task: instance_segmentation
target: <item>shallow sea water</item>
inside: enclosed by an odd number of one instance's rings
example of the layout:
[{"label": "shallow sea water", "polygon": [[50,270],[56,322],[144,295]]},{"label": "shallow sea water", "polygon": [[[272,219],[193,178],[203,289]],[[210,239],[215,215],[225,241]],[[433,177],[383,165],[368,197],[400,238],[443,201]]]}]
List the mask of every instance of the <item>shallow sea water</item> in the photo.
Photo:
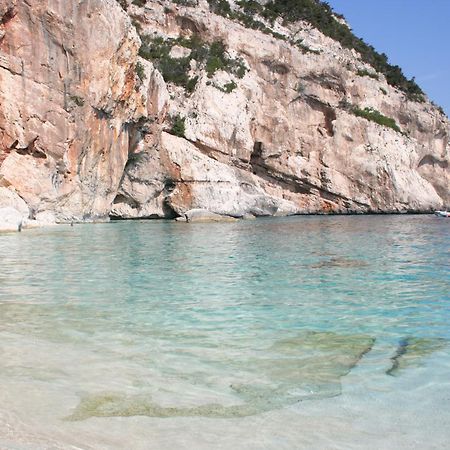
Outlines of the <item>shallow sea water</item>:
[{"label": "shallow sea water", "polygon": [[365,216],[331,217],[310,216],[215,224],[190,224],[156,221],[115,222],[107,224],[64,226],[0,235],[0,449],[310,449],[447,448],[450,437],[450,221],[429,216]]}]

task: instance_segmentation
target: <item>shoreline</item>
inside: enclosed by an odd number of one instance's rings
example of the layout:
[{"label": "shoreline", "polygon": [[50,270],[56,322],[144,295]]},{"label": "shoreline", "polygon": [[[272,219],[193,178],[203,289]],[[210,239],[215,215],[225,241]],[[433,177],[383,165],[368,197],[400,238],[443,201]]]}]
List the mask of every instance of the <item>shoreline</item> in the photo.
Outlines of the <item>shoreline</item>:
[{"label": "shoreline", "polygon": [[0,233],[15,233],[27,230],[55,227],[61,225],[68,225],[72,226],[77,225],[97,224],[144,221],[190,223],[222,223],[274,218],[275,219],[293,217],[328,217],[381,216],[427,216],[435,216],[435,210],[422,211],[414,210],[398,212],[392,211],[385,211],[377,212],[373,211],[367,212],[330,212],[300,213],[285,215],[262,215],[258,216],[254,215],[235,216],[218,214],[205,210],[197,210],[202,212],[202,214],[192,219],[188,219],[186,215],[173,218],[151,217],[120,218],[111,216],[100,218],[94,218],[82,220],[61,221],[49,222],[41,222],[28,219],[22,221],[16,226],[2,226],[0,221]]}]

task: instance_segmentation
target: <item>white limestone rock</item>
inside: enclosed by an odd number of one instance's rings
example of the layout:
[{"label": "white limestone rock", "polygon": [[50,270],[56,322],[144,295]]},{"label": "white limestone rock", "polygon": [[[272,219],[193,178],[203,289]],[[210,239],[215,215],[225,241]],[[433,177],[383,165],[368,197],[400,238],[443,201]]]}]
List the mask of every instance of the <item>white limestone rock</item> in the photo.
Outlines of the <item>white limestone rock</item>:
[{"label": "white limestone rock", "polygon": [[16,209],[12,207],[0,207],[0,232],[7,231],[20,231],[23,223],[24,219],[23,215]]},{"label": "white limestone rock", "polygon": [[218,214],[209,211],[204,209],[192,209],[184,213],[185,219],[186,217],[186,222],[190,223],[207,222],[232,222],[238,220],[232,217]]}]

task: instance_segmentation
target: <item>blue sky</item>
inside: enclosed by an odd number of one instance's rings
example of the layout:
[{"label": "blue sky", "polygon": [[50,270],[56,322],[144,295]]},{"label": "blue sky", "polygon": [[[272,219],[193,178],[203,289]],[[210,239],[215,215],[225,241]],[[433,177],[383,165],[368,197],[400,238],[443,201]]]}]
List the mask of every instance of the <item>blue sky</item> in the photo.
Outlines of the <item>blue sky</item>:
[{"label": "blue sky", "polygon": [[444,108],[448,116],[450,115],[450,0],[327,0],[335,11],[343,14],[346,18],[356,35],[363,38],[366,42],[374,46],[380,53],[384,52],[388,55],[390,63],[400,66],[408,78],[415,76],[417,82],[430,98]]}]

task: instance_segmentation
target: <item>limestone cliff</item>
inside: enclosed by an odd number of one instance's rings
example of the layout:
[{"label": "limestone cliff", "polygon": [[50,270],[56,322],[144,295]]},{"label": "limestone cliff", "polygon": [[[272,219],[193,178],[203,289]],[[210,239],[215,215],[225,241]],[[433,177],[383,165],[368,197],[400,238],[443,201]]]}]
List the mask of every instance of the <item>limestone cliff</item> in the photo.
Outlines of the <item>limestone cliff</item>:
[{"label": "limestone cliff", "polygon": [[[0,186],[7,188],[25,201],[29,208],[28,217],[40,221],[91,220],[107,218],[118,189],[129,152],[140,138],[142,125],[159,115],[158,105],[153,102],[151,88],[139,82],[135,72],[135,66],[140,40],[127,15],[114,0],[67,1],[57,0],[0,0]],[[147,72],[152,73],[152,65],[148,63]]]},{"label": "limestone cliff", "polygon": [[450,205],[450,125],[442,111],[420,95],[409,95],[402,84],[394,85],[388,75],[377,72],[358,51],[340,43],[303,20],[290,21],[268,16],[261,3],[217,1],[81,0],[73,3],[60,0],[0,0],[0,186],[8,191],[0,205],[9,209],[18,201],[27,205],[29,219],[58,221],[148,217],[176,217],[193,208],[204,208],[216,213],[236,216],[297,214],[319,212],[389,212],[428,211]]}]

